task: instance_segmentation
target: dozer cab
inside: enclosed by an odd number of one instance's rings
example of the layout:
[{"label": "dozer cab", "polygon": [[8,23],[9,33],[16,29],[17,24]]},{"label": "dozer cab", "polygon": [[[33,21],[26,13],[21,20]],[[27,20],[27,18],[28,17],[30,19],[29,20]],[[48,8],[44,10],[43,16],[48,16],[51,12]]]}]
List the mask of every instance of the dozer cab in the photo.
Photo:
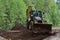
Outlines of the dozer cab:
[{"label": "dozer cab", "polygon": [[42,11],[32,10],[32,7],[30,6],[29,5],[26,13],[27,17],[27,29],[32,31],[34,33],[50,33],[52,30],[52,24],[49,24],[45,21],[43,21],[43,15],[44,13]]}]

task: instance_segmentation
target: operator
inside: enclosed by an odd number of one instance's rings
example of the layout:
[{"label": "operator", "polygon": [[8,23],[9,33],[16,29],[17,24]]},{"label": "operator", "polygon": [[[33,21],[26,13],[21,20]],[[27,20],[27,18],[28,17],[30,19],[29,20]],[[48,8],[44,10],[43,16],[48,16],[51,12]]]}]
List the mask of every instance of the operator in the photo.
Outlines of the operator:
[{"label": "operator", "polygon": [[41,11],[34,10],[32,14],[33,14],[33,20],[35,20],[40,23],[42,23],[42,15]]},{"label": "operator", "polygon": [[42,23],[43,18],[42,17],[42,12],[41,11],[37,11],[37,15],[38,14],[35,18],[35,19],[38,23]]}]

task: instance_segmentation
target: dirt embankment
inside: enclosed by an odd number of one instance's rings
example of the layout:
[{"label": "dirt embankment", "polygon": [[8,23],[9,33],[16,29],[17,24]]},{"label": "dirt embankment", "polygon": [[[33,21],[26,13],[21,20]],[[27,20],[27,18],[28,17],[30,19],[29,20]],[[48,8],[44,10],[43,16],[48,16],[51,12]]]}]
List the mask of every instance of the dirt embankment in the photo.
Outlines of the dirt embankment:
[{"label": "dirt embankment", "polygon": [[[44,34],[38,35],[40,34],[33,35],[32,31],[27,30],[24,26],[20,24],[16,24],[11,30],[9,30],[3,31],[5,30],[0,30],[0,36],[5,38],[9,40],[41,40],[46,37],[49,35],[42,35]],[[48,38],[44,39],[44,40],[48,40],[46,39]],[[0,38],[0,40],[1,40],[1,39]]]},{"label": "dirt embankment", "polygon": [[10,30],[26,30],[26,28],[21,24],[17,24]]},{"label": "dirt embankment", "polygon": [[7,30],[0,33],[2,33],[0,36],[1,36],[7,39],[14,40],[40,40],[42,38],[47,36],[48,35],[43,36],[45,35],[40,35],[36,34],[38,35],[33,35],[32,31],[27,30],[24,26],[20,24],[16,24],[11,30]]}]

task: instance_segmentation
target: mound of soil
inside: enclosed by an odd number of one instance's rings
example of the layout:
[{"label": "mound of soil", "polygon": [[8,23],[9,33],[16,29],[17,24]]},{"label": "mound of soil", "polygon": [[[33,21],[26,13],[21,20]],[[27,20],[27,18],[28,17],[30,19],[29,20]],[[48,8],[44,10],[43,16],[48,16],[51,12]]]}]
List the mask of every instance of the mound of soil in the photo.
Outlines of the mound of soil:
[{"label": "mound of soil", "polygon": [[46,35],[32,35],[32,32],[22,32],[24,33],[20,32],[7,32],[2,35],[1,36],[7,39],[16,40],[39,40],[44,38],[48,36]]},{"label": "mound of soil", "polygon": [[21,24],[17,24],[10,30],[25,30],[26,28]]},{"label": "mound of soil", "polygon": [[39,35],[33,35],[32,31],[27,30],[24,26],[20,24],[16,24],[11,30],[5,30],[7,31],[3,33],[2,31],[2,34],[0,36],[1,36],[7,39],[16,40],[39,40],[43,37],[45,36],[41,35],[43,36]]},{"label": "mound of soil", "polygon": [[[8,30],[1,32],[2,34],[0,34],[0,36],[5,38],[9,40],[9,39],[14,40],[42,40],[42,39],[47,37],[48,36],[50,35],[38,34],[31,33],[33,32],[28,30],[24,27],[24,26],[20,24],[16,24],[11,30]],[[4,32],[5,33],[3,33],[3,32]]]}]

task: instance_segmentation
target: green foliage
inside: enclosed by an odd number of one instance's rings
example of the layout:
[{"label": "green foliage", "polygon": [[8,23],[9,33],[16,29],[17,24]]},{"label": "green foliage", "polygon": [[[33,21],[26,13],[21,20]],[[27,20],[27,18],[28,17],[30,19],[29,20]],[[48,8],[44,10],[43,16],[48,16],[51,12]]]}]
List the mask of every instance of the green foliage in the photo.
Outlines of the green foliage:
[{"label": "green foliage", "polygon": [[26,18],[26,5],[23,0],[17,0],[19,1],[15,0],[10,1],[12,0],[0,0],[0,5],[1,3],[0,8],[0,29],[9,29],[13,27],[11,26],[13,26],[17,23],[25,24]]},{"label": "green foliage", "polygon": [[59,19],[60,15],[60,2],[56,2],[56,3],[58,7],[58,14],[57,18],[59,22],[58,21],[58,26],[60,26],[60,17]]},{"label": "green foliage", "polygon": [[[34,9],[39,10],[45,13],[43,16],[44,16],[44,20],[47,20],[47,22],[53,24],[53,26],[57,26],[60,25],[60,18],[59,20],[60,13],[60,9],[58,12],[58,8],[57,5],[59,5],[60,6],[58,2],[56,6],[56,2],[55,4],[54,0],[0,0],[0,29],[11,29],[16,23],[20,23],[24,25],[26,25],[26,9],[28,6],[32,6],[33,8]],[[60,8],[60,7],[59,6],[59,8]]]},{"label": "green foliage", "polygon": [[36,5],[35,3],[35,8],[38,10],[43,11],[44,7],[44,0],[37,0]]},{"label": "green foliage", "polygon": [[52,25],[54,26],[58,26],[58,21],[59,23],[58,19],[59,21],[58,16],[58,8],[55,2],[53,1],[55,0],[48,0],[48,8],[46,16],[48,23],[54,24]]},{"label": "green foliage", "polygon": [[56,2],[58,6],[59,11],[60,9],[60,2]]}]

